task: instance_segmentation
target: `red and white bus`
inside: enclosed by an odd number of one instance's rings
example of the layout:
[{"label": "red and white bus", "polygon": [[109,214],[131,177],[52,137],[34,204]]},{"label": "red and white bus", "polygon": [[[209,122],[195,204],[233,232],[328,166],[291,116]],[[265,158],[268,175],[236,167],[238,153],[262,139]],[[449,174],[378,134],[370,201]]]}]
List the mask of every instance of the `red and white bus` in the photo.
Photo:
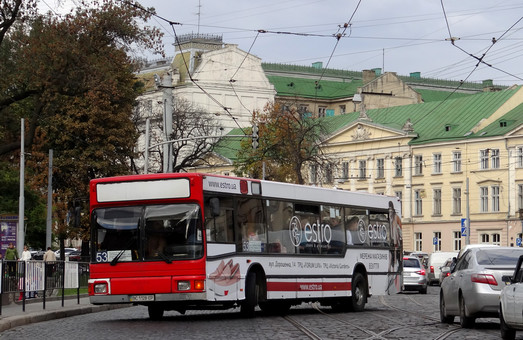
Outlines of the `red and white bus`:
[{"label": "red and white bus", "polygon": [[362,311],[370,295],[394,294],[402,288],[402,244],[399,200],[395,197],[251,179],[191,173],[173,173],[115,177],[92,180],[90,185],[91,241],[91,257],[89,288],[90,301],[94,304],[134,303],[148,306],[149,316],[154,319],[161,318],[165,310],[213,309],[239,307],[246,316],[253,316],[256,306],[267,312],[284,312],[294,305],[309,301],[316,301],[340,310]]}]

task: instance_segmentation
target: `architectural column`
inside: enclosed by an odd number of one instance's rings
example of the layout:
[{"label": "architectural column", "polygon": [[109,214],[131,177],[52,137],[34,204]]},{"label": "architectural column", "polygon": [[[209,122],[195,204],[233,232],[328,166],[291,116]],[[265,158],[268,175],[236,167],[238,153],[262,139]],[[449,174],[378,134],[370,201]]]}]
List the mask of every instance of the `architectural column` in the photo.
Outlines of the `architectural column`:
[{"label": "architectural column", "polygon": [[508,203],[509,201],[508,207],[509,211],[508,212],[508,216],[515,216],[517,213],[517,190],[515,178],[516,178],[516,174],[517,154],[515,147],[507,147],[508,155],[508,176],[507,181],[508,191],[507,196],[508,194]]},{"label": "architectural column", "polygon": [[385,194],[388,195],[394,196],[394,194],[392,184],[393,177],[394,171],[394,166],[392,161],[393,159],[391,155],[386,155],[385,158],[385,163],[384,165],[385,169],[385,173],[386,187]]},{"label": "architectural column", "polygon": [[374,193],[374,182],[376,175],[375,163],[376,163],[375,159],[372,157],[368,157],[366,161],[367,163],[367,176],[368,192],[370,193]]},{"label": "architectural column", "polygon": [[405,196],[403,200],[404,205],[403,206],[404,218],[411,219],[413,215],[412,211],[413,205],[413,199],[412,176],[412,161],[411,154],[403,154],[403,163],[405,190],[404,194]]}]

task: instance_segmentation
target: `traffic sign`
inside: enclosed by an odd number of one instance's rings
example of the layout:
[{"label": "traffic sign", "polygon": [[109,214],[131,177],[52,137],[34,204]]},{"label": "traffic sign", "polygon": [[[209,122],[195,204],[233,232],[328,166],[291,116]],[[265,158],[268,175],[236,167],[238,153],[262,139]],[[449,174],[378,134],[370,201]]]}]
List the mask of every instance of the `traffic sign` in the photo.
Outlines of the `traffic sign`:
[{"label": "traffic sign", "polygon": [[522,239],[521,238],[517,238],[516,241],[516,245],[519,247],[521,247],[522,243]]},{"label": "traffic sign", "polygon": [[467,236],[467,218],[462,218],[461,221],[461,235],[463,236]]},{"label": "traffic sign", "polygon": [[438,243],[438,238],[437,237],[433,237],[433,245],[437,245]]}]

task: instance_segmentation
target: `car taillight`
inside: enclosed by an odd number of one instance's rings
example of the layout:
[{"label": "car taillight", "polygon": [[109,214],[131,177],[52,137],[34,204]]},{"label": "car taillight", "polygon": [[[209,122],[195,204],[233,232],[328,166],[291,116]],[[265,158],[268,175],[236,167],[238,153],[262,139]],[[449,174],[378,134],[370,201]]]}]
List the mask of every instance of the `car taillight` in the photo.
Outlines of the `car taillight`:
[{"label": "car taillight", "polygon": [[488,284],[497,286],[498,284],[494,276],[490,274],[473,274],[471,277],[471,281],[477,283]]},{"label": "car taillight", "polygon": [[450,272],[448,272],[446,273],[445,274],[446,277],[450,276]]},{"label": "car taillight", "polygon": [[422,270],[416,271],[416,274],[423,275],[427,274],[426,273],[424,269],[420,269]]},{"label": "car taillight", "polygon": [[430,272],[433,273],[434,273],[434,266],[430,266]]}]

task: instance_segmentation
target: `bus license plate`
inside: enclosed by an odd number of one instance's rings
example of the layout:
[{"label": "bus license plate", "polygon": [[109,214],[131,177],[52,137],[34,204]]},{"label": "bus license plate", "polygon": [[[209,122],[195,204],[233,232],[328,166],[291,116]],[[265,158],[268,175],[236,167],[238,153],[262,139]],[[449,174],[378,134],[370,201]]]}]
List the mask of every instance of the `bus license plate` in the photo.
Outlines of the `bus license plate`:
[{"label": "bus license plate", "polygon": [[154,295],[131,295],[130,298],[130,302],[141,302],[154,301]]}]

